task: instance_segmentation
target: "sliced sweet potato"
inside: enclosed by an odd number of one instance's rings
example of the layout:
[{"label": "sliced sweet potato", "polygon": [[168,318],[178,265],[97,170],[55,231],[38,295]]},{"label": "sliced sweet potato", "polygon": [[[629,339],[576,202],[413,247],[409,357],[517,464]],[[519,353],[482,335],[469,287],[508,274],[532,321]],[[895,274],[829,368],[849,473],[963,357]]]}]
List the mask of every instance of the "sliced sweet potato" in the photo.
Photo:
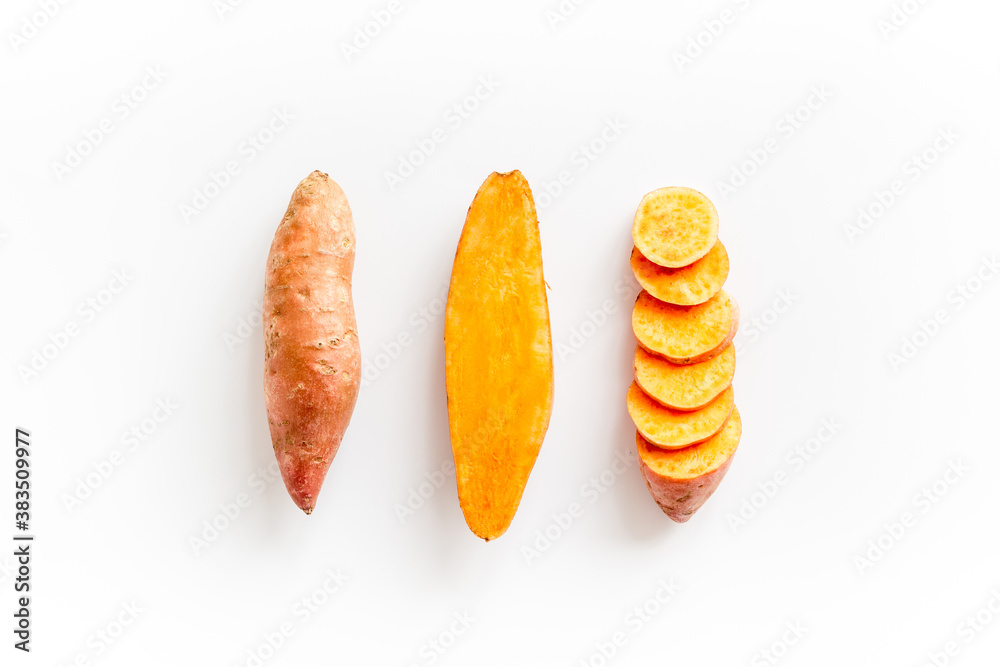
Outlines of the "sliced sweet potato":
[{"label": "sliced sweet potato", "polygon": [[718,355],[700,363],[683,365],[675,364],[647,352],[639,346],[636,350],[634,361],[634,376],[636,382],[646,395],[662,405],[675,410],[689,411],[701,408],[718,396],[731,385],[735,369],[735,347],[731,344]]},{"label": "sliced sweet potato", "polygon": [[467,523],[474,534],[488,541],[502,535],[511,523],[548,426],[553,402],[553,356],[538,223],[530,187],[519,171],[488,176],[470,207],[458,246],[447,301],[445,327],[446,378],[450,434],[455,462],[459,500]]},{"label": "sliced sweet potato", "polygon": [[665,187],[644,195],[637,210],[633,224],[633,243],[647,259],[662,266],[675,268],[689,265],[708,254],[717,241],[718,229],[718,214],[712,202],[702,193],[687,187]]},{"label": "sliced sweet potato", "polygon": [[643,392],[634,381],[627,392],[627,403],[628,411],[638,431],[655,446],[667,449],[683,448],[709,439],[721,429],[732,412],[734,404],[733,388],[728,388],[702,408],[694,411],[679,411],[659,404]]},{"label": "sliced sweet potato", "polygon": [[719,292],[724,284],[729,272],[729,261],[727,252],[721,241],[717,241],[708,254],[691,264],[680,268],[670,268],[661,266],[650,261],[634,246],[630,261],[633,272],[640,285],[654,297],[665,302],[678,305],[694,305],[703,303]]},{"label": "sliced sweet potato", "polygon": [[707,360],[724,350],[732,341],[737,331],[739,322],[739,311],[736,302],[723,290],[703,304],[692,306],[680,306],[661,302],[644,290],[639,294],[634,307],[632,321],[633,331],[639,343],[646,351],[664,358],[676,364],[689,364]]},{"label": "sliced sweet potato", "polygon": [[687,521],[711,496],[727,473],[740,440],[742,426],[739,412],[734,408],[731,416],[719,433],[706,441],[688,448],[670,451],[661,449],[650,443],[637,432],[636,439],[639,466],[651,495],[664,513],[675,522],[682,523]]}]

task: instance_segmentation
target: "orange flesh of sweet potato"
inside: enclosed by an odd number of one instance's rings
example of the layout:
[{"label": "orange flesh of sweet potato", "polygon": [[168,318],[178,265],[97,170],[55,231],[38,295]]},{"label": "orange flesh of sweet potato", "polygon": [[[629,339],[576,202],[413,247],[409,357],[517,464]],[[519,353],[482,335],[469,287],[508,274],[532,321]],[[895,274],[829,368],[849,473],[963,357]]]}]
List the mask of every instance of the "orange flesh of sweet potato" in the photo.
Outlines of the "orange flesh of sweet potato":
[{"label": "orange flesh of sweet potato", "polygon": [[267,261],[263,307],[265,350],[264,384],[266,408],[273,447],[286,488],[295,503],[308,515],[313,511],[323,480],[344,436],[358,396],[361,359],[351,288],[355,253],[355,230],[351,210],[343,190],[323,172],[315,171],[297,185],[284,217],[277,228]]},{"label": "orange flesh of sweet potato", "polygon": [[455,461],[458,495],[465,519],[472,532],[487,541],[501,536],[510,525],[547,430],[553,402],[553,356],[538,223],[531,190],[520,171],[490,175],[479,190],[469,210],[456,253],[447,302],[445,326],[446,375],[450,436]]},{"label": "orange flesh of sweet potato", "polygon": [[712,202],[702,193],[687,187],[665,187],[649,193],[643,197],[637,210],[633,224],[633,243],[648,260],[662,266],[676,268],[686,266],[705,256],[716,243],[718,232],[718,214]]},{"label": "orange flesh of sweet potato", "polygon": [[655,298],[668,303],[680,305],[694,305],[703,303],[719,292],[728,276],[729,268],[728,255],[721,241],[717,241],[708,254],[691,264],[680,268],[662,267],[648,260],[637,248],[633,248],[630,261],[633,272],[640,285]]},{"label": "orange flesh of sweet potato", "polygon": [[645,394],[662,405],[677,410],[695,410],[703,407],[731,385],[735,369],[735,347],[731,344],[718,355],[700,363],[684,365],[675,364],[647,352],[640,347],[636,349],[634,361],[634,373],[635,381]]},{"label": "orange flesh of sweet potato", "polygon": [[686,447],[709,439],[721,429],[731,414],[734,406],[732,387],[728,388],[702,408],[694,411],[679,411],[661,405],[646,395],[634,381],[627,392],[627,409],[637,429],[651,444],[664,449],[674,449]]},{"label": "orange flesh of sweet potato", "polygon": [[636,438],[637,452],[641,471],[651,494],[661,510],[677,523],[684,523],[703,505],[716,489],[728,471],[740,439],[742,426],[739,412],[734,408],[731,416],[719,433],[706,441],[688,448],[676,450],[663,450],[649,443],[637,431]]},{"label": "orange flesh of sweet potato", "polygon": [[632,319],[633,331],[639,343],[646,351],[664,358],[676,364],[689,364],[707,360],[719,353],[732,342],[739,325],[739,311],[736,302],[723,290],[703,304],[692,306],[678,306],[657,300],[644,290],[639,294],[634,307]]}]

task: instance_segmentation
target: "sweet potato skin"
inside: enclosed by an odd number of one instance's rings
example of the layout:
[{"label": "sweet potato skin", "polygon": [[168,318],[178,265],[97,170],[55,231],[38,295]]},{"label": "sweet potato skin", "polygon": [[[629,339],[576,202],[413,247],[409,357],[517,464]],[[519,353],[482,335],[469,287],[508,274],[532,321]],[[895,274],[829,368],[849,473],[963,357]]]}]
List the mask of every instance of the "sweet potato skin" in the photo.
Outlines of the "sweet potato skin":
[{"label": "sweet potato skin", "polygon": [[265,348],[264,386],[267,416],[274,450],[286,488],[296,505],[309,515],[313,512],[322,483],[347,429],[359,394],[361,357],[352,293],[352,279],[356,240],[351,208],[341,187],[322,172],[314,171],[297,186],[272,242],[266,268],[263,313]]},{"label": "sweet potato skin", "polygon": [[[674,477],[662,474],[653,469],[644,458],[644,452],[652,451],[656,453],[656,447],[643,441],[642,436],[637,432],[637,452],[640,470],[650,493],[659,507],[669,518],[678,523],[685,523],[701,507],[715,491],[730,468],[742,430],[741,417],[736,409],[716,438],[735,438],[731,451],[722,461],[706,470],[702,474],[691,477]],[[710,440],[693,447],[710,447],[714,442]]]},{"label": "sweet potato skin", "polygon": [[474,534],[488,541],[503,535],[513,519],[548,426],[553,403],[553,355],[538,222],[529,185],[519,171],[489,176],[481,187],[469,209],[456,254],[447,301],[445,325],[446,373],[450,437],[455,461],[458,494],[465,520]]}]

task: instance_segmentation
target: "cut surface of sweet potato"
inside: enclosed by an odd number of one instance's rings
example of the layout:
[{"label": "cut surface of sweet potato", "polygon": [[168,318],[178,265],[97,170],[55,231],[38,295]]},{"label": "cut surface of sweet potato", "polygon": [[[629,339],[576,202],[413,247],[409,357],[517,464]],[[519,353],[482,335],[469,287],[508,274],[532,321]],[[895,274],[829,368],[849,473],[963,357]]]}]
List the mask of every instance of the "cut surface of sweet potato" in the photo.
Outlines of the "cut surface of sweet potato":
[{"label": "cut surface of sweet potato", "polygon": [[692,411],[679,411],[659,404],[643,392],[634,381],[627,392],[627,405],[628,411],[637,429],[649,442],[658,447],[666,449],[676,449],[686,447],[709,439],[721,429],[733,411],[734,397],[732,387],[727,388],[718,396],[701,409]]},{"label": "cut surface of sweet potato", "polygon": [[489,176],[480,188],[468,212],[456,254],[447,301],[445,325],[446,380],[450,436],[454,456],[459,499],[466,522],[474,534],[488,541],[505,533],[517,509],[549,424],[553,399],[553,356],[538,223],[530,187],[519,171]]},{"label": "cut surface of sweet potato", "polygon": [[644,196],[639,205],[633,223],[633,243],[647,259],[662,266],[675,268],[686,266],[705,256],[716,243],[718,232],[718,214],[712,202],[703,194],[693,189],[684,187],[666,187],[651,192]]},{"label": "cut surface of sweet potato", "polygon": [[648,442],[637,431],[636,444],[640,468],[650,493],[663,512],[676,522],[685,523],[707,500],[717,488],[728,471],[740,440],[742,430],[741,417],[736,408],[719,433],[706,441],[688,448],[676,450],[663,450]]},{"label": "cut surface of sweet potato", "polygon": [[634,379],[646,395],[662,405],[677,410],[691,411],[701,408],[717,397],[732,384],[735,368],[735,348],[732,343],[719,354],[706,361],[686,365],[674,364],[637,346],[634,361]]},{"label": "cut surface of sweet potato", "polygon": [[729,262],[728,255],[721,241],[717,241],[707,255],[687,266],[676,268],[664,267],[651,262],[634,246],[630,261],[633,272],[640,285],[655,298],[668,303],[679,305],[694,305],[702,303],[719,293],[729,273]]},{"label": "cut surface of sweet potato", "polygon": [[719,353],[731,343],[737,331],[739,322],[739,311],[736,302],[723,290],[703,304],[692,306],[681,306],[661,302],[644,290],[639,294],[634,307],[632,321],[633,331],[640,345],[647,351],[677,364],[689,364],[707,360]]}]

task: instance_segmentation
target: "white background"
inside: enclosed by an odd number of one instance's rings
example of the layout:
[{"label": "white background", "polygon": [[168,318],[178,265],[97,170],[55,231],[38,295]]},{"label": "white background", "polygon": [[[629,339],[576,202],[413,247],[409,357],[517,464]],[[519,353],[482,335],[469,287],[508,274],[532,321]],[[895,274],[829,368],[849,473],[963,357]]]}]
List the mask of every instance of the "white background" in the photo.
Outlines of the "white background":
[{"label": "white background", "polygon": [[[898,29],[885,34],[893,2],[585,2],[554,24],[552,3],[408,2],[350,61],[342,49],[385,3],[245,2],[222,15],[212,2],[71,2],[46,19],[35,2],[13,0],[3,8],[0,263],[2,325],[3,541],[12,535],[13,429],[32,431],[34,652],[13,651],[11,549],[1,550],[3,664],[196,665],[271,665],[603,665],[921,665],[954,641],[948,664],[986,665],[1000,653],[1000,614],[985,610],[979,632],[963,624],[1000,591],[996,421],[1000,279],[976,283],[1000,250],[996,199],[1000,60],[995,2],[909,2]],[[486,545],[465,527],[451,474],[412,515],[399,516],[410,495],[451,460],[444,390],[441,302],[466,209],[487,174],[516,168],[526,174],[538,201],[556,359],[556,400],[548,435],[510,531]],[[615,455],[634,458],[634,432],[623,404],[634,346],[628,320],[636,288],[628,272],[631,217],[643,193],[673,183],[701,189],[716,202],[733,267],[727,285],[744,310],[735,390],[745,432],[732,469],[716,494],[687,525],[674,525],[654,506],[635,467],[609,474]],[[359,231],[354,296],[369,377],[313,516],[296,510],[280,482],[256,485],[273,457],[263,410],[260,308],[265,254],[295,184],[315,168],[328,172],[348,193]],[[385,177],[440,126],[446,137],[394,191]],[[895,179],[899,194],[861,234],[848,234],[861,206],[877,208]],[[66,502],[117,449],[121,463],[72,509]],[[265,130],[276,108],[294,117],[249,159],[246,139]],[[497,83],[459,124],[446,113],[474,93],[482,76]],[[795,453],[832,417],[838,429],[804,465]],[[97,637],[133,602],[142,612],[109,646]],[[205,527],[242,494],[251,501],[213,540]],[[968,470],[938,483],[934,502],[917,498],[954,464]],[[163,423],[148,422],[159,398],[179,405]],[[210,179],[231,160],[241,168],[221,190]],[[293,632],[275,653],[264,642],[286,622]],[[337,569],[348,581],[334,594],[317,592]],[[58,166],[82,142],[87,155],[67,173]],[[305,621],[298,601],[313,595],[324,603]],[[122,439],[133,427],[151,432],[132,450]],[[131,277],[119,293],[104,292],[117,270]],[[680,588],[668,602],[656,602],[661,579]],[[583,511],[567,528],[555,522],[575,502]],[[182,214],[206,188],[212,197],[194,216]],[[106,117],[112,128],[95,147],[85,144]],[[450,633],[456,613],[473,619],[457,638]],[[588,480],[603,473],[615,482],[598,493]],[[166,77],[140,89],[148,67]],[[121,95],[144,98],[124,115]],[[905,338],[920,347],[900,364]],[[971,301],[954,291],[971,280]],[[924,151],[934,164],[913,170]],[[92,314],[87,299],[106,301]]]}]

